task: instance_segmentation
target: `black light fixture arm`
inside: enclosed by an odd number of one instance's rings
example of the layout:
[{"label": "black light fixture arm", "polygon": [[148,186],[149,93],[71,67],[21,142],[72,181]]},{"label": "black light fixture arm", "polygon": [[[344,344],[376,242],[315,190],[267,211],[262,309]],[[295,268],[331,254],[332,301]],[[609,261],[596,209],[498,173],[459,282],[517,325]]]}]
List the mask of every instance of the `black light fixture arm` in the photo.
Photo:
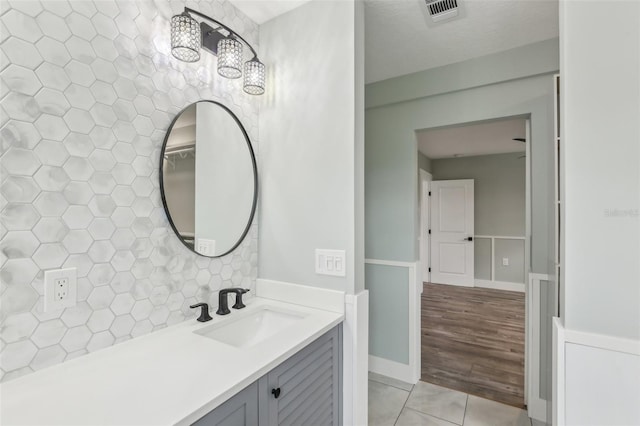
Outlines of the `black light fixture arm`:
[{"label": "black light fixture arm", "polygon": [[253,59],[257,59],[258,57],[257,53],[253,47],[241,36],[230,28],[224,24],[196,10],[186,7],[183,9],[187,13],[193,14],[210,21],[215,23],[227,31],[235,37],[241,40],[245,45],[249,47],[253,55]]}]

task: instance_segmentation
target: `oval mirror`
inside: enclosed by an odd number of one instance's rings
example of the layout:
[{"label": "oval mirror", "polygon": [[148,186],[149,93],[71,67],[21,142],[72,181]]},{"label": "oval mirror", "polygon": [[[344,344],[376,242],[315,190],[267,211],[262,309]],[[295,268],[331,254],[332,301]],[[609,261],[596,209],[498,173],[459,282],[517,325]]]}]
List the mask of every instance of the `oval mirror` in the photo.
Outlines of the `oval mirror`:
[{"label": "oval mirror", "polygon": [[160,185],[163,204],[170,223],[177,236],[188,248],[201,255],[209,257],[221,257],[233,251],[242,241],[248,232],[255,212],[257,193],[257,174],[255,156],[248,136],[241,123],[233,113],[223,105],[213,101],[199,101],[189,106],[176,116],[166,134],[161,154],[160,167]]}]

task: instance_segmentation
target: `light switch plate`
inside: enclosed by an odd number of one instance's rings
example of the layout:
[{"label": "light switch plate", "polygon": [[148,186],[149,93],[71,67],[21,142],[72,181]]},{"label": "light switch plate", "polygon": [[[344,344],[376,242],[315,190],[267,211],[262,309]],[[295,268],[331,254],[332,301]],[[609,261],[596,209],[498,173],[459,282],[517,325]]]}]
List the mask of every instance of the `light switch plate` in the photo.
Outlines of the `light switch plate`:
[{"label": "light switch plate", "polygon": [[502,266],[509,266],[509,259],[507,258],[502,258]]},{"label": "light switch plate", "polygon": [[212,256],[216,255],[216,241],[209,239],[198,238],[196,246],[196,252],[202,255],[208,256]]},{"label": "light switch plate", "polygon": [[44,311],[49,312],[75,306],[77,302],[77,272],[75,267],[70,268],[44,271]]},{"label": "light switch plate", "polygon": [[339,276],[346,277],[346,254],[344,250],[315,249],[315,257],[316,273],[322,275]]}]

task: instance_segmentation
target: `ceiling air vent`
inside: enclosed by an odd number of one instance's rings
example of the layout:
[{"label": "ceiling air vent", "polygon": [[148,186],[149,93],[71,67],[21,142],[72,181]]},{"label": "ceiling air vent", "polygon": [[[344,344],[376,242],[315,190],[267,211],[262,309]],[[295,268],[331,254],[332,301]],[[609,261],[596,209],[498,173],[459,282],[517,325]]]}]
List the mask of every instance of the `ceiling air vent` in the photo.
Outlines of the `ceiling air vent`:
[{"label": "ceiling air vent", "polygon": [[459,0],[425,0],[428,12],[433,22],[440,22],[458,17],[459,13]]}]

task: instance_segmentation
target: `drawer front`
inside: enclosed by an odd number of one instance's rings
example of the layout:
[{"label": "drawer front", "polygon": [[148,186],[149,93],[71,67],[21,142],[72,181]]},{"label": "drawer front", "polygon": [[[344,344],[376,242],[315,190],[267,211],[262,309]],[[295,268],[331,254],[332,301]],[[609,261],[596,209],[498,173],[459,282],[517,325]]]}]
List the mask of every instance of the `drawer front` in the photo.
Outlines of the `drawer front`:
[{"label": "drawer front", "polygon": [[203,426],[254,426],[258,425],[258,384],[255,382],[197,421],[192,425]]},{"label": "drawer front", "polygon": [[339,326],[324,335],[278,366],[267,375],[267,388],[260,391],[268,393],[268,409],[269,425],[311,425],[315,426],[328,425],[340,425],[342,420],[341,405],[341,327]]}]

